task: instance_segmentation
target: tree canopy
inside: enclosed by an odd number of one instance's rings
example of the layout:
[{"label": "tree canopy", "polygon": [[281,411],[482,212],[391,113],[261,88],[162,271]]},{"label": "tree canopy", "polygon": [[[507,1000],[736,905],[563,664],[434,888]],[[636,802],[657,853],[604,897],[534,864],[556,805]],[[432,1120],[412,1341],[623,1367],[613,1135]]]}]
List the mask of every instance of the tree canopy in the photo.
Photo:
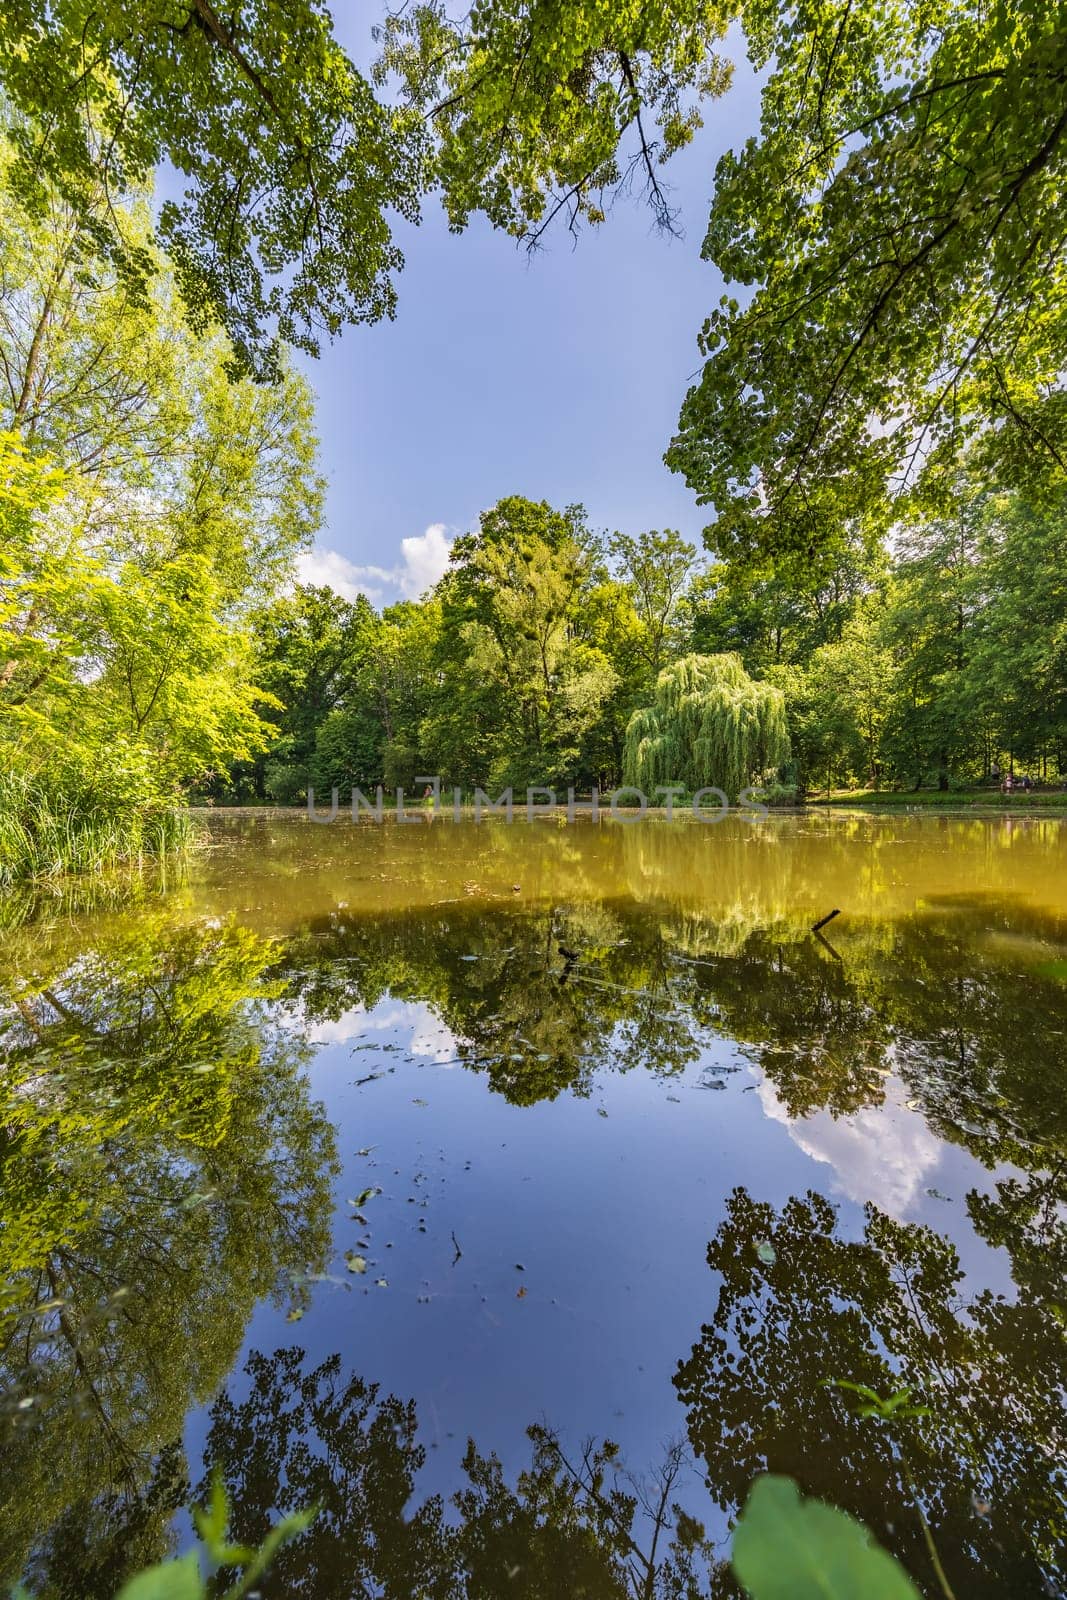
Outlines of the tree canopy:
[{"label": "tree canopy", "polygon": [[991,6],[960,0],[914,5],[887,0],[748,1],[740,10],[753,64],[766,72],[759,136],[720,160],[704,254],[741,289],[725,297],[701,330],[704,371],[686,399],[668,459],[716,515],[707,536],[724,557],[751,562],[769,554],[808,557],[839,536],[851,519],[887,521],[901,490],[912,489],[934,463],[980,433],[1017,478],[1062,482],[1067,457],[1067,415],[1062,388],[1067,339],[1063,291],[1067,243],[1062,202],[1067,147],[1065,7],[1006,0]]},{"label": "tree canopy", "polygon": [[538,237],[556,212],[602,221],[604,194],[638,174],[662,222],[670,222],[660,164],[693,136],[701,98],[722,92],[729,74],[713,49],[731,13],[712,0],[673,0],[605,6],[593,0],[485,0],[456,22],[436,0],[389,18],[382,33],[382,56],[370,78],[341,49],[324,0],[256,0],[224,10],[205,0],[170,0],[158,9],[81,0],[13,0],[0,21],[0,84],[15,115],[9,133],[17,154],[10,182],[25,205],[38,208],[54,188],[135,297],[143,300],[156,263],[148,243],[130,234],[111,204],[165,166],[177,176],[158,212],[158,238],[170,256],[194,328],[220,322],[230,339],[235,368],[265,376],[277,373],[278,341],[312,352],[346,325],[393,315],[402,253],[393,236],[396,220],[417,221],[422,196],[440,188],[452,226],[461,227],[475,209],[517,234]]}]

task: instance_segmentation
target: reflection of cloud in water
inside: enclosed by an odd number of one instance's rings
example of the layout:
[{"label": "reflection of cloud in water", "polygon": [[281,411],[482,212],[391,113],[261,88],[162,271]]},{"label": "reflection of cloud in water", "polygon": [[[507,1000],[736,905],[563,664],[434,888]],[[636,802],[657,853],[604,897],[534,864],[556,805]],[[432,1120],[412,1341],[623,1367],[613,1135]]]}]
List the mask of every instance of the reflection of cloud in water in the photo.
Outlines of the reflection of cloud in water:
[{"label": "reflection of cloud in water", "polygon": [[306,1037],[309,1043],[320,1045],[342,1044],[357,1038],[368,1028],[368,1017],[366,1011],[359,1005],[346,1011],[338,1018],[333,1020],[327,1019],[312,1024],[304,1023]]},{"label": "reflection of cloud in water", "polygon": [[306,1024],[308,1042],[321,1046],[334,1046],[369,1040],[368,1036],[390,1034],[407,1055],[442,1064],[454,1061],[459,1053],[459,1039],[438,1017],[428,1003],[387,1003],[371,1010],[358,1005],[348,1009],[339,1018]]},{"label": "reflection of cloud in water", "polygon": [[801,1119],[792,1119],[776,1094],[772,1081],[761,1077],[756,1087],[766,1116],[785,1125],[796,1145],[812,1159],[830,1165],[834,1173],[832,1188],[858,1204],[871,1202],[897,1220],[903,1220],[940,1161],[941,1143],[930,1131],[921,1112],[907,1108],[905,1087],[897,1077],[885,1079],[885,1103],[834,1119],[828,1111],[819,1111]]},{"label": "reflection of cloud in water", "polygon": [[420,1005],[410,1007],[412,1013],[423,1013],[422,1018],[414,1024],[408,1050],[410,1054],[428,1059],[440,1064],[456,1064],[461,1043],[467,1043],[439,1020],[428,1006]]}]

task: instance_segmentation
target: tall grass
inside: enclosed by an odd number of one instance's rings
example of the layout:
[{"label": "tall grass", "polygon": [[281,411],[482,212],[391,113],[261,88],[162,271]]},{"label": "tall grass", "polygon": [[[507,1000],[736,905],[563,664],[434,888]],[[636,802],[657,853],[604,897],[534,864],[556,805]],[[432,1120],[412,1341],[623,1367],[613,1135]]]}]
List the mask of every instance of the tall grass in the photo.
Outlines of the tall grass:
[{"label": "tall grass", "polygon": [[53,878],[68,874],[92,873],[190,847],[194,831],[187,815],[178,805],[155,804],[150,807],[85,789],[47,782],[40,776],[11,772],[0,773],[0,887],[22,880]]}]

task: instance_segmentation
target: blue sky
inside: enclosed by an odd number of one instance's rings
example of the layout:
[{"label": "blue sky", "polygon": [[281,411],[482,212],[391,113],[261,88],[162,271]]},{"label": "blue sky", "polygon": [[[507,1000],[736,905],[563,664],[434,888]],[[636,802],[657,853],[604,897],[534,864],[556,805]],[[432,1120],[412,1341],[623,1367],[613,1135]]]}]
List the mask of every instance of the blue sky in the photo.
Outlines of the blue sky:
[{"label": "blue sky", "polygon": [[[725,97],[706,108],[704,130],[665,170],[685,236],[679,241],[657,234],[640,196],[620,199],[603,227],[583,232],[575,247],[564,226],[534,258],[476,218],[463,235],[450,235],[436,202],[428,203],[421,226],[396,229],[405,257],[396,322],[350,330],[304,368],[315,390],[323,469],[328,481],[327,523],[302,575],[352,594],[360,588],[378,603],[418,594],[443,571],[450,538],[476,524],[479,511],[508,493],[586,506],[593,525],[629,532],[674,526],[698,543],[706,517],[687,488],[662,462],[687,385],[699,366],[696,334],[724,288],[717,270],[699,259],[717,158],[757,130],[758,98],[750,69],[736,46],[734,84]],[[361,66],[368,61],[371,7],[338,7],[338,34]]]}]

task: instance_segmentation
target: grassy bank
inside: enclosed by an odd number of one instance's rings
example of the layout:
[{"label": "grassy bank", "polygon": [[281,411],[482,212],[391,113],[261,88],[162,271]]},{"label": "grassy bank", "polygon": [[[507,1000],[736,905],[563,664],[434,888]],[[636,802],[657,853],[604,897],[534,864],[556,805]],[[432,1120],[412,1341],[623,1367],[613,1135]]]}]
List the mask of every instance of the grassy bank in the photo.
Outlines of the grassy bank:
[{"label": "grassy bank", "polygon": [[981,809],[999,812],[1023,813],[1035,810],[1067,812],[1067,791],[1047,789],[1005,794],[996,789],[987,788],[964,791],[833,791],[828,799],[825,794],[808,796],[807,806],[860,809],[867,811],[913,809],[949,810]]},{"label": "grassy bank", "polygon": [[0,774],[0,887],[27,880],[53,879],[64,875],[95,873],[189,847],[194,828],[184,808],[159,804],[149,806],[108,793],[74,786],[67,788],[44,783],[38,778],[16,773]]}]

